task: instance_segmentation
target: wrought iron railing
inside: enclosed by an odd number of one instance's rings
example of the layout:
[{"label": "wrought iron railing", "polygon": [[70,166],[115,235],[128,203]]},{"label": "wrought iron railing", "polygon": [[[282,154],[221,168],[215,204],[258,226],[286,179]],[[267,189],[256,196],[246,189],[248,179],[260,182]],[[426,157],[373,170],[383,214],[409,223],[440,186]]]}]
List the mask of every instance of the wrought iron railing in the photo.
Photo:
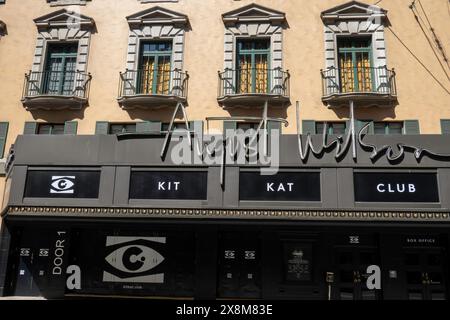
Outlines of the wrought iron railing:
[{"label": "wrought iron railing", "polygon": [[331,67],[325,70],[321,70],[323,89],[323,96],[328,96],[337,94],[360,93],[371,93],[395,96],[397,94],[396,90],[395,71],[384,66],[382,67],[361,67],[339,68]]},{"label": "wrought iron railing", "polygon": [[119,90],[119,97],[141,95],[160,95],[175,96],[185,98],[187,98],[188,90],[188,81],[189,77],[188,73],[177,69],[170,71],[141,70],[128,70],[120,73]]},{"label": "wrought iron railing", "polygon": [[78,71],[55,71],[33,72],[31,71],[27,74],[25,74],[25,79],[23,93],[23,98],[28,98],[42,96],[59,96],[76,97],[84,99],[88,98],[90,83],[92,78],[91,74]]},{"label": "wrought iron railing", "polygon": [[219,89],[218,96],[220,97],[243,94],[264,94],[277,95],[285,97],[289,97],[290,93],[290,76],[289,71],[284,71],[280,68],[271,69],[251,68],[247,68],[243,69],[227,69],[224,71],[218,73],[219,81]]}]

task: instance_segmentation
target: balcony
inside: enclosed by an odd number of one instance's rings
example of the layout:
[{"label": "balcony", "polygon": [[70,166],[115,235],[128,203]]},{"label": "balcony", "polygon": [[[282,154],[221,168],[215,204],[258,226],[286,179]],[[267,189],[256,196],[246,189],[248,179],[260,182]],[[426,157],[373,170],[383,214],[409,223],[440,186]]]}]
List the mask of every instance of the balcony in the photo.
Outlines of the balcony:
[{"label": "balcony", "polygon": [[44,110],[81,109],[88,104],[88,98],[90,83],[92,76],[88,74],[78,71],[55,71],[33,72],[25,75],[25,80],[22,98],[22,103],[27,110],[44,109]]},{"label": "balcony", "polygon": [[239,106],[246,107],[262,106],[267,101],[272,105],[284,106],[290,102],[290,76],[289,71],[283,71],[281,68],[271,69],[249,68],[247,69],[227,69],[223,72],[218,72],[219,82],[218,102],[224,107],[235,107]]},{"label": "balcony", "polygon": [[384,67],[370,68],[361,67],[349,68],[336,68],[332,67],[325,70],[321,70],[323,91],[322,101],[330,107],[337,107],[348,104],[350,100],[354,102],[356,106],[372,106],[389,107],[397,104],[397,96],[395,76],[395,71],[387,69],[384,65]]},{"label": "balcony", "polygon": [[118,102],[123,109],[145,108],[156,108],[168,106],[173,106],[180,102],[187,103],[188,83],[189,76],[187,72],[183,72],[177,68],[172,71],[132,70],[127,70],[123,73],[120,73],[119,94]]}]

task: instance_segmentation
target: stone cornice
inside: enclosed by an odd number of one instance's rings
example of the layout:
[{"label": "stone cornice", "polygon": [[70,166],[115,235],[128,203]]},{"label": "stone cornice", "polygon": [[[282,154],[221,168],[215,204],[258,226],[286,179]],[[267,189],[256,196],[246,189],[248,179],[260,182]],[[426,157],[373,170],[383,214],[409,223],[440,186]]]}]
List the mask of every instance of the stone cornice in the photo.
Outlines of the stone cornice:
[{"label": "stone cornice", "polygon": [[435,222],[450,222],[450,213],[446,211],[379,211],[329,210],[272,210],[250,209],[195,209],[167,208],[122,208],[112,207],[108,208],[92,207],[61,207],[11,206],[4,211],[3,216],[26,217],[53,217],[64,218],[68,217],[83,218],[141,218],[186,219],[226,219],[249,220],[312,221],[337,221],[360,222]]}]

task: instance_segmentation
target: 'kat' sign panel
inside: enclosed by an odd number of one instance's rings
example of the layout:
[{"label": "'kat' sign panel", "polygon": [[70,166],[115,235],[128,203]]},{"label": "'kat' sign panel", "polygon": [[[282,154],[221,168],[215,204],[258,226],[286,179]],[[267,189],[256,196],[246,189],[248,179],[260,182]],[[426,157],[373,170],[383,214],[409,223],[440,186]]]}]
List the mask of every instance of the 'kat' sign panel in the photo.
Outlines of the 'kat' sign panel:
[{"label": "'kat' sign panel", "polygon": [[439,195],[437,177],[436,173],[365,173],[359,172],[354,174],[355,202],[397,202],[406,203],[410,202],[417,203],[439,203]]},{"label": "'kat' sign panel", "polygon": [[261,175],[260,172],[241,172],[239,182],[239,192],[240,200],[247,201],[321,201],[320,178],[320,172],[283,172],[273,175]]}]

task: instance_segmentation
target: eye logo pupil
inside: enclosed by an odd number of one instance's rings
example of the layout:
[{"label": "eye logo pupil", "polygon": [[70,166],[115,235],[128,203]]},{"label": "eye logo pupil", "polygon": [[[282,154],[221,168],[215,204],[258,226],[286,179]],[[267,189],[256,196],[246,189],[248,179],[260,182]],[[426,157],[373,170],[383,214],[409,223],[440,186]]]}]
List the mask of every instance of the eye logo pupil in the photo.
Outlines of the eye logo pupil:
[{"label": "eye logo pupil", "polygon": [[65,188],[67,184],[66,180],[61,180],[58,185],[61,189],[64,189]]}]

